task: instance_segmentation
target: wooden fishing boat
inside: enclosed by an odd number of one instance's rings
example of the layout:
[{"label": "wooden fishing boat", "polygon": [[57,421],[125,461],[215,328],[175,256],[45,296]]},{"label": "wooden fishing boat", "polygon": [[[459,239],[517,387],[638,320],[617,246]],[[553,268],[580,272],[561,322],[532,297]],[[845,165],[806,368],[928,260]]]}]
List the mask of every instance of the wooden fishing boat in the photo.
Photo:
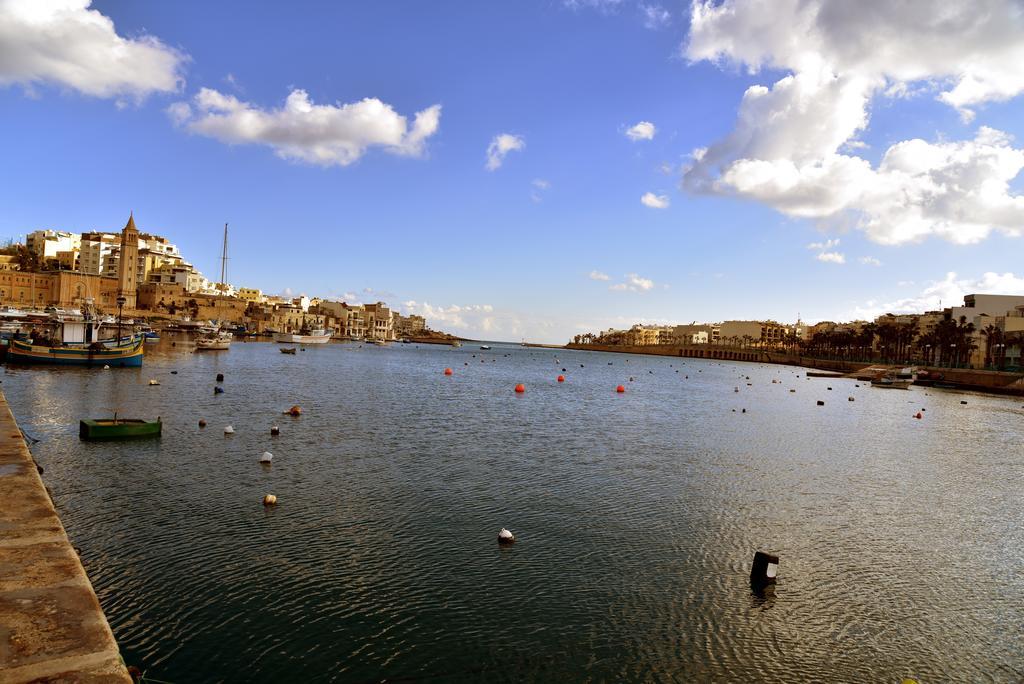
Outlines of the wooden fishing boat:
[{"label": "wooden fishing boat", "polygon": [[297,348],[294,347],[290,348],[280,348],[279,351],[283,354],[288,354],[295,355],[296,353],[296,349]]},{"label": "wooden fishing boat", "polygon": [[8,361],[13,363],[71,365],[91,367],[138,367],[142,365],[144,351],[142,338],[130,344],[117,347],[108,347],[101,343],[93,343],[88,346],[40,346],[21,340],[11,340],[8,352]]},{"label": "wooden fishing boat", "polygon": [[115,415],[112,419],[81,419],[79,434],[81,439],[88,440],[127,439],[158,437],[162,434],[162,423],[159,417],[156,421],[147,421],[139,419],[129,419],[119,418]]}]

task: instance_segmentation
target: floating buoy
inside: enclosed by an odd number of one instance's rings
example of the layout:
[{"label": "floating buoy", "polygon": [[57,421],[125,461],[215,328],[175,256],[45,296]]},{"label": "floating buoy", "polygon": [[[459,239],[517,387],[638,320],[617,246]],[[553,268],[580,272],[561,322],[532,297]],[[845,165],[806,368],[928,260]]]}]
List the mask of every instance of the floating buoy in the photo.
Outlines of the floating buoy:
[{"label": "floating buoy", "polygon": [[453,375],[453,370],[450,368],[445,368],[444,373],[444,375],[449,376]]},{"label": "floating buoy", "polygon": [[270,432],[272,436],[276,436],[280,435],[280,430],[278,426],[272,426],[270,430]]},{"label": "floating buoy", "polygon": [[619,393],[624,393],[626,388],[622,385],[618,385],[616,388],[616,392]]},{"label": "floating buoy", "polygon": [[828,392],[829,391],[832,391],[832,387],[827,387]]},{"label": "floating buoy", "polygon": [[631,376],[629,379],[629,382],[633,382],[634,380],[635,379]]},{"label": "floating buoy", "polygon": [[502,528],[498,534],[498,543],[502,545],[509,545],[515,543],[515,537],[508,529]]},{"label": "floating buoy", "polygon": [[201,428],[205,428],[207,424],[206,420],[200,419],[198,422],[198,426]]},{"label": "floating buoy", "polygon": [[778,572],[779,560],[778,556],[773,555],[760,551],[755,552],[751,569],[750,578],[752,585],[759,587],[776,582]]},{"label": "floating buoy", "polygon": [[746,409],[744,407],[741,412],[744,413],[746,413]]},{"label": "floating buoy", "polygon": [[224,428],[224,434],[234,434],[235,431],[231,425],[229,425]]},{"label": "floating buoy", "polygon": [[219,394],[224,392],[223,388],[219,386],[215,386],[214,388],[214,392],[215,394]]},{"label": "floating buoy", "polygon": [[273,456],[271,452],[266,451],[259,457],[259,462],[263,464],[269,464],[272,462]]},{"label": "floating buoy", "polygon": [[159,380],[154,379],[150,379],[148,383],[150,387],[151,386],[159,386],[160,384]]},{"label": "floating buoy", "polygon": [[524,393],[526,389],[524,384],[520,383],[515,386],[514,391],[517,393]]},{"label": "floating buoy", "polygon": [[103,368],[105,370],[109,370],[110,368],[110,366],[108,365],[104,365]]},{"label": "floating buoy", "polygon": [[855,398],[853,396],[849,396],[848,399],[849,402],[851,402],[855,401]]},{"label": "floating buoy", "polygon": [[921,412],[919,412],[915,414],[915,418],[918,419],[922,419],[923,416]]},{"label": "floating buoy", "polygon": [[794,389],[790,389],[789,391],[790,393],[794,393],[797,391]]},{"label": "floating buoy", "polygon": [[738,387],[734,387],[734,392],[739,392],[739,388]]},{"label": "floating buoy", "polygon": [[962,405],[966,405],[967,403],[966,399],[965,400],[960,401],[961,406]]},{"label": "floating buoy", "polygon": [[222,373],[218,373],[216,377],[216,381],[219,382],[223,382],[224,380],[224,376]]},{"label": "floating buoy", "polygon": [[561,369],[563,373],[566,372],[566,368],[562,367],[564,368]]},{"label": "floating buoy", "polygon": [[821,400],[818,400],[817,403],[818,406],[824,406],[825,404],[825,402]]},{"label": "floating buoy", "polygon": [[171,374],[178,374],[178,371],[174,370],[170,371]]},{"label": "floating buoy", "polygon": [[268,494],[263,497],[263,506],[272,506],[276,505],[277,501],[276,495],[272,494]]},{"label": "floating buoy", "polygon": [[558,377],[557,375],[557,382],[561,382],[560,383],[565,381],[565,377],[563,375],[559,375]]},{"label": "floating buoy", "polygon": [[289,409],[284,412],[284,414],[292,416],[297,417],[301,415],[302,411],[301,406],[295,405]]}]

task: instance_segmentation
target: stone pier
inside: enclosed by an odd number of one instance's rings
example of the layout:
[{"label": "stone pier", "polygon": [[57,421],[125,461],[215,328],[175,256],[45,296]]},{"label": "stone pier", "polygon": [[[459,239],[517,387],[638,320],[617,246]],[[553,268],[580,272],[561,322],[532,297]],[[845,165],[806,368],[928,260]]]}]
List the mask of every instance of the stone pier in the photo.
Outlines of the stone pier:
[{"label": "stone pier", "polygon": [[128,683],[132,681],[120,657],[118,647],[80,560],[71,545],[4,396],[0,392],[0,684],[37,682],[56,683]]}]

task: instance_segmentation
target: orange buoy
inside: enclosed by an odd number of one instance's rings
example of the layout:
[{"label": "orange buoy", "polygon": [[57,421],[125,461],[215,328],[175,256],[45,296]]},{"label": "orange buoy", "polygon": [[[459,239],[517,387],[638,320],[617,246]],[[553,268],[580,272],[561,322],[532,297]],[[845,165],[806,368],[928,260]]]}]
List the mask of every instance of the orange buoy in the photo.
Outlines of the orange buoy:
[{"label": "orange buoy", "polygon": [[515,386],[515,392],[518,393],[524,393],[526,389],[524,384],[520,383]]},{"label": "orange buoy", "polygon": [[561,382],[560,383],[565,381],[565,377],[563,375],[559,375],[558,377],[557,375],[557,382]]},{"label": "orange buoy", "polygon": [[917,412],[915,416],[916,419],[922,419],[922,417],[923,417],[921,412]]},{"label": "orange buoy", "polygon": [[297,405],[291,406],[291,408],[284,412],[284,414],[289,415],[295,417],[301,415],[302,411],[301,407]]},{"label": "orange buoy", "polygon": [[622,385],[618,385],[616,389],[616,392],[619,393],[624,393],[625,391],[625,387]]},{"label": "orange buoy", "polygon": [[453,375],[453,370],[449,367],[450,368],[445,368],[444,373],[444,375],[449,376]]}]

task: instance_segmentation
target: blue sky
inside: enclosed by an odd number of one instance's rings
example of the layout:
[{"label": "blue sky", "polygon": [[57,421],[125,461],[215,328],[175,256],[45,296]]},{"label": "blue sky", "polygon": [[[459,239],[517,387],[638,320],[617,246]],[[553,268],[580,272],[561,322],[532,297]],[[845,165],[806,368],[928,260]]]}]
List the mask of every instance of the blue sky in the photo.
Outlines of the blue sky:
[{"label": "blue sky", "polygon": [[[469,336],[563,342],[576,333],[644,321],[683,322],[737,318],[840,319],[933,306],[972,291],[1024,292],[1019,231],[1024,225],[1022,121],[1024,27],[1009,1],[985,0],[994,22],[959,29],[955,40],[911,14],[870,20],[830,16],[827,2],[809,19],[805,3],[779,2],[768,18],[752,3],[640,3],[624,0],[506,3],[138,3],[62,0],[53,4],[0,1],[0,184],[0,236],[16,237],[41,227],[67,230],[120,229],[132,209],[140,229],[167,235],[208,277],[217,275],[222,223],[231,222],[229,280],[236,285],[366,301],[381,300],[427,316],[433,326]],[[500,134],[519,141],[489,170],[487,148]],[[287,97],[298,89],[316,113],[280,113]],[[631,139],[629,129],[642,122],[653,124],[653,136]],[[103,56],[126,46],[139,51],[120,62]],[[379,100],[377,109],[341,110],[367,98]],[[974,2],[948,21],[968,21]]]}]

